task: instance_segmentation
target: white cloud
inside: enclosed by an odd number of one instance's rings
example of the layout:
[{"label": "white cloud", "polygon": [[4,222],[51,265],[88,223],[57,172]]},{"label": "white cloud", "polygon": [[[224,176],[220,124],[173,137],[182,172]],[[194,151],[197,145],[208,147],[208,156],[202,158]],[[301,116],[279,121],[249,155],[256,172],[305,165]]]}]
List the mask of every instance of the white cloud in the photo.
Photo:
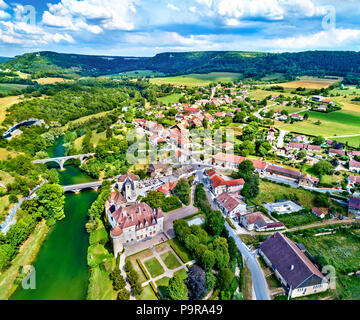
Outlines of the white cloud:
[{"label": "white cloud", "polygon": [[168,3],[167,6],[169,9],[176,11],[180,11],[180,9],[174,5],[170,3]]},{"label": "white cloud", "polygon": [[7,9],[8,7],[8,6],[5,2],[4,0],[0,0],[0,9]]},{"label": "white cloud", "polygon": [[103,29],[114,30],[133,30],[135,26],[133,17],[136,12],[136,5],[139,0],[124,0],[120,1],[116,0],[85,0],[81,1],[77,0],[62,0],[56,4],[48,4],[49,10],[44,12],[43,17],[43,23],[49,26],[60,27],[72,30],[78,30],[83,29],[97,34],[103,31]]},{"label": "white cloud", "polygon": [[315,5],[314,0],[234,0],[195,0],[204,7],[202,12],[210,16],[217,15],[223,18],[225,22],[229,22],[228,25],[237,25],[234,21],[228,19],[255,18],[263,18],[271,20],[282,20],[286,18],[299,17],[311,17],[327,13],[326,12],[326,7]]},{"label": "white cloud", "polygon": [[195,13],[197,12],[197,8],[195,6],[191,6],[189,9],[190,12]]},{"label": "white cloud", "polygon": [[0,10],[0,19],[10,19],[11,17],[11,15],[3,10]]}]

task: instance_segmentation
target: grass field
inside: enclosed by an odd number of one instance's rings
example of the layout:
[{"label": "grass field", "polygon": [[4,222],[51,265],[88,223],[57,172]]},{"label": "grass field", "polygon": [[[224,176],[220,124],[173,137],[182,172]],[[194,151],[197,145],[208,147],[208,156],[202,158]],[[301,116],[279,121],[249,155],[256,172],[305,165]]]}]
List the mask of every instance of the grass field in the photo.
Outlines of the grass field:
[{"label": "grass field", "polygon": [[229,81],[234,81],[242,79],[242,74],[238,73],[220,72],[213,72],[206,74],[191,74],[171,77],[167,77],[155,78],[151,79],[150,82],[158,85],[165,84],[181,85],[192,86],[205,86],[212,82]]},{"label": "grass field", "polygon": [[336,271],[337,282],[336,295],[341,299],[360,299],[360,278],[356,276],[348,276],[347,274],[351,271],[356,271],[360,269],[360,241],[359,230],[351,232],[341,232],[339,231],[335,234],[323,236],[321,238],[308,236],[306,237],[300,237],[296,240],[304,244],[308,250],[314,257],[321,256],[325,259],[327,264],[333,266]]},{"label": "grass field", "polygon": [[115,300],[117,292],[113,290],[112,282],[110,279],[106,271],[100,268],[101,267],[91,268],[90,280],[89,283],[87,300]]},{"label": "grass field", "polygon": [[0,300],[4,300],[8,299],[15,290],[14,283],[16,279],[19,274],[19,271],[22,266],[31,264],[35,259],[38,252],[49,230],[44,220],[37,225],[34,231],[24,243],[21,247],[20,251],[16,257],[12,262],[11,266],[4,272],[0,276]]},{"label": "grass field", "polygon": [[181,266],[181,264],[179,261],[172,252],[173,251],[168,251],[160,256],[163,261],[169,270],[170,269],[175,269]]},{"label": "grass field", "polygon": [[173,93],[175,94],[173,94],[166,96],[158,98],[159,103],[167,105],[169,103],[171,103],[178,102],[180,97],[183,95],[181,94]]},{"label": "grass field", "polygon": [[[269,91],[258,88],[259,89],[251,90],[250,95],[251,99],[254,99],[261,100],[269,96],[278,96],[281,94],[286,95],[286,97],[296,97],[294,96],[300,97],[299,95],[288,93],[280,93],[276,91]],[[281,106],[278,106],[276,107],[281,108]],[[278,84],[272,84],[273,86]],[[263,89],[263,86],[262,87]]]},{"label": "grass field", "polygon": [[158,300],[153,290],[150,285],[146,285],[148,286],[143,287],[143,291],[141,295],[137,296],[136,295],[137,300]]},{"label": "grass field", "polygon": [[26,88],[28,86],[26,85],[16,84],[0,83],[0,93],[7,94],[11,92],[13,90],[21,90]]},{"label": "grass field", "polygon": [[3,121],[4,121],[6,114],[6,109],[10,106],[16,103],[21,101],[21,96],[8,96],[10,97],[6,97],[0,98],[0,126]]},{"label": "grass field", "polygon": [[[280,127],[283,129],[289,131],[297,132],[311,135],[329,137],[351,135],[360,134],[360,112],[356,112],[345,110],[335,111],[337,112],[328,113],[324,113],[312,111],[309,111],[309,120],[299,122],[292,124],[284,125]],[[319,125],[314,124],[318,121],[322,123]]]},{"label": "grass field", "polygon": [[332,84],[340,80],[338,79],[326,79],[314,77],[310,77],[304,76],[299,78],[301,79],[299,80],[276,84],[285,88],[296,88],[301,87],[307,89],[318,89],[327,88]]},{"label": "grass field", "polygon": [[273,202],[277,200],[285,199],[289,199],[289,195],[296,196],[298,197],[300,203],[306,207],[312,207],[314,200],[314,194],[308,191],[301,189],[296,189],[279,185],[271,182],[260,180],[260,188],[259,195],[255,198],[254,202],[258,205],[262,205],[262,202]]},{"label": "grass field", "polygon": [[155,256],[145,261],[144,264],[147,269],[153,278],[157,277],[164,273],[164,269],[163,268]]},{"label": "grass field", "polygon": [[136,261],[136,259],[140,259],[141,260],[152,256],[153,254],[151,250],[149,249],[147,249],[130,256],[125,259],[130,261],[135,270],[139,275],[139,282],[142,283],[146,281],[148,281],[147,280],[144,274]]},{"label": "grass field", "polygon": [[59,82],[72,82],[75,80],[61,78],[59,77],[49,77],[47,78],[41,78],[34,80],[36,81],[40,84],[44,85],[45,84],[53,84]]}]

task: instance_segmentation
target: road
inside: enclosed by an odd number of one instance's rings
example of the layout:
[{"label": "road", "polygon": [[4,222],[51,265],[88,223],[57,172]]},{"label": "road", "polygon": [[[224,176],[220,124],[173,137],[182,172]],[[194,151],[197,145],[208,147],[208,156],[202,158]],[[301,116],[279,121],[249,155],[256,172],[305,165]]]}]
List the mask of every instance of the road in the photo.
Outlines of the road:
[{"label": "road", "polygon": [[[251,272],[252,277],[254,296],[255,294],[254,300],[271,300],[269,294],[267,283],[265,277],[259,264],[256,258],[257,253],[251,252],[248,248],[237,235],[233,229],[229,225],[225,220],[225,226],[228,231],[230,236],[234,239],[238,249],[241,253],[248,264]],[[219,209],[212,199],[211,195],[207,188],[205,190],[209,201],[213,209],[218,210]]]},{"label": "road", "polygon": [[278,138],[277,147],[278,148],[282,148],[284,145],[284,139],[285,135],[289,132],[288,131],[280,129],[280,133]]}]

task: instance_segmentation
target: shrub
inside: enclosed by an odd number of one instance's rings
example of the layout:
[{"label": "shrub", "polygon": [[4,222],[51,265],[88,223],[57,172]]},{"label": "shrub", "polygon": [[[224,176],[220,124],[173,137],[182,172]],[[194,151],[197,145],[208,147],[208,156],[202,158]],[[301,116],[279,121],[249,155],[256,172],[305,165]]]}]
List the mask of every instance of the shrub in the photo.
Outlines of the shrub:
[{"label": "shrub", "polygon": [[150,277],[147,272],[145,268],[140,260],[140,259],[137,258],[136,261],[138,264],[144,275],[147,280],[151,279],[150,278]]}]

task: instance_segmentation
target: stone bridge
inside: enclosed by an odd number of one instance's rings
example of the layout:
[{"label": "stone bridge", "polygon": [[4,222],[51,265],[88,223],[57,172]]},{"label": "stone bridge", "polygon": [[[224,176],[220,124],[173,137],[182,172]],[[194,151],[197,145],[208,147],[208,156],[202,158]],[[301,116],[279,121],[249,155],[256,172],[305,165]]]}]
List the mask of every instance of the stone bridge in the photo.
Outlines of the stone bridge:
[{"label": "stone bridge", "polygon": [[64,192],[72,192],[77,193],[85,189],[89,189],[98,190],[98,188],[102,186],[103,181],[97,181],[93,182],[90,182],[79,184],[64,186],[63,185]]},{"label": "stone bridge", "polygon": [[84,163],[85,159],[95,155],[95,153],[90,153],[86,154],[83,154],[68,156],[54,158],[42,159],[34,160],[33,163],[40,163],[45,164],[51,162],[55,162],[58,164],[59,164],[61,171],[62,169],[63,171],[65,162],[70,159],[80,159],[82,165]]}]

